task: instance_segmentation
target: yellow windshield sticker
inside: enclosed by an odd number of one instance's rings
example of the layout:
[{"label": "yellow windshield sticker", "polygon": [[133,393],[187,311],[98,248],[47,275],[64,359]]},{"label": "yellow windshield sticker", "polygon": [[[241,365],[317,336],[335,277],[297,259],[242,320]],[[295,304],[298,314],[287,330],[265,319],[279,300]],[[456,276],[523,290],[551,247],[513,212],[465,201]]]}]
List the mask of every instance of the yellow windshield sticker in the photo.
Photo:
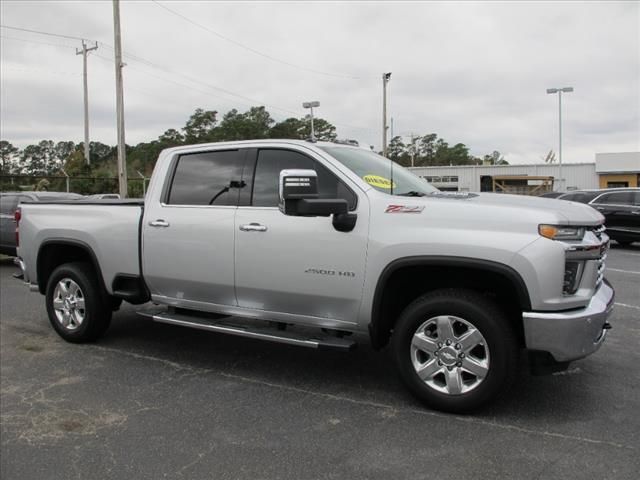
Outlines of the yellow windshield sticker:
[{"label": "yellow windshield sticker", "polygon": [[[374,175],[367,175],[363,177],[364,181],[373,186],[384,189],[391,189],[392,183],[389,179],[380,176]],[[393,188],[397,188],[395,182],[393,184]]]}]

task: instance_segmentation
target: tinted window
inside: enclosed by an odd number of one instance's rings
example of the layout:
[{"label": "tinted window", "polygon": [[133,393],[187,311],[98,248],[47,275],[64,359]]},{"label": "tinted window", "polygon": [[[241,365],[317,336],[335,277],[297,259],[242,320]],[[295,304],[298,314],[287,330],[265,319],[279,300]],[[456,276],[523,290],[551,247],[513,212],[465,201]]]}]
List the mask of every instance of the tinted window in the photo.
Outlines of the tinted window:
[{"label": "tinted window", "polygon": [[600,204],[623,205],[632,204],[632,191],[626,191],[624,192],[616,192],[605,194],[599,198],[593,203]]},{"label": "tinted window", "polygon": [[15,195],[4,195],[0,197],[0,213],[6,215],[13,215],[17,202],[18,197]]},{"label": "tinted window", "polygon": [[580,193],[572,193],[570,194],[566,194],[559,197],[563,200],[571,201],[580,202],[580,198],[584,195]]},{"label": "tinted window", "polygon": [[559,198],[563,200],[571,201],[583,203],[588,203],[600,194],[599,192],[576,192],[572,193],[563,195]]},{"label": "tinted window", "polygon": [[355,208],[357,199],[354,193],[350,190],[332,173],[322,165],[308,157],[298,152],[285,150],[259,150],[253,188],[253,206],[274,207],[278,205],[279,201],[278,187],[280,171],[287,169],[312,169],[316,171],[318,176],[318,186],[319,198],[328,198],[332,199],[341,198],[347,200],[350,209]]},{"label": "tinted window", "polygon": [[237,205],[238,196],[241,185],[242,162],[240,151],[229,151],[207,152],[180,156],[175,171],[168,199],[168,204],[181,205]]}]

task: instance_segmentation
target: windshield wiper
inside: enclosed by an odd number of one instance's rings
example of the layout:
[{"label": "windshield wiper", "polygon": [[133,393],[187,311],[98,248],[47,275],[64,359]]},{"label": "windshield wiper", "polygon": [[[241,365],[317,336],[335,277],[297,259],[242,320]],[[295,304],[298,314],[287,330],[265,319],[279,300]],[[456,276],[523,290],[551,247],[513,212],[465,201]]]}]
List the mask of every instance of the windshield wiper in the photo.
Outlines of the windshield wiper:
[{"label": "windshield wiper", "polygon": [[407,192],[395,195],[401,196],[416,197],[422,197],[426,195],[425,193],[416,191],[409,191]]}]

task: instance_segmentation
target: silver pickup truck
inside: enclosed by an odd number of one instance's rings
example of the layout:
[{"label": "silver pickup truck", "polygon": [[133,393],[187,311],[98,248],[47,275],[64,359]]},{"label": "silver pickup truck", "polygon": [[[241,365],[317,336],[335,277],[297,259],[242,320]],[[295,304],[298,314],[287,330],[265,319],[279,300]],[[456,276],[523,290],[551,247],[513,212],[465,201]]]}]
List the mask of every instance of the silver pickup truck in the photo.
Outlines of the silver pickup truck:
[{"label": "silver pickup truck", "polygon": [[521,350],[526,349],[533,372],[542,373],[565,369],[569,362],[594,353],[604,341],[615,294],[603,275],[609,240],[604,231],[602,215],[587,205],[555,200],[495,194],[447,194],[373,152],[358,147],[319,142],[263,140],[177,147],[161,152],[144,202],[131,200],[94,203],[87,201],[25,203],[17,213],[19,243],[17,260],[26,283],[45,296],[49,320],[59,335],[69,342],[95,341],[105,332],[122,299],[135,305],[151,301],[162,308],[149,314],[155,321],[301,346],[349,350],[363,337],[377,350],[389,344],[398,371],[410,391],[432,408],[455,412],[474,410],[504,392],[516,377]]}]

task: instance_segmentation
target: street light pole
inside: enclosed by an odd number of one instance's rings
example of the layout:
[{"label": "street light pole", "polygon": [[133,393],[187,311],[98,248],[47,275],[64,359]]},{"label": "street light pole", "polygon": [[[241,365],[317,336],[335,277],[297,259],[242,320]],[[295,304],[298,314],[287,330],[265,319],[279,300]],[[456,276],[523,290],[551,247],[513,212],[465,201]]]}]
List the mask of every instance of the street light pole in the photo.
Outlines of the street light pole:
[{"label": "street light pole", "polygon": [[560,184],[559,186],[561,191],[563,186],[562,167],[562,92],[569,93],[574,91],[573,87],[564,87],[562,88],[550,88],[546,90],[547,94],[558,94],[559,106],[559,145],[558,149],[559,157],[559,180]]},{"label": "street light pole", "polygon": [[391,77],[391,72],[382,74],[383,86],[383,107],[382,112],[383,116],[382,135],[382,148],[383,156],[387,156],[387,132],[388,128],[387,123],[387,85]]},{"label": "street light pole", "polygon": [[305,102],[302,104],[303,108],[309,108],[310,110],[311,135],[311,140],[314,141],[316,140],[315,137],[313,119],[313,108],[315,107],[319,107],[321,102],[317,101],[313,101],[311,102]]}]

